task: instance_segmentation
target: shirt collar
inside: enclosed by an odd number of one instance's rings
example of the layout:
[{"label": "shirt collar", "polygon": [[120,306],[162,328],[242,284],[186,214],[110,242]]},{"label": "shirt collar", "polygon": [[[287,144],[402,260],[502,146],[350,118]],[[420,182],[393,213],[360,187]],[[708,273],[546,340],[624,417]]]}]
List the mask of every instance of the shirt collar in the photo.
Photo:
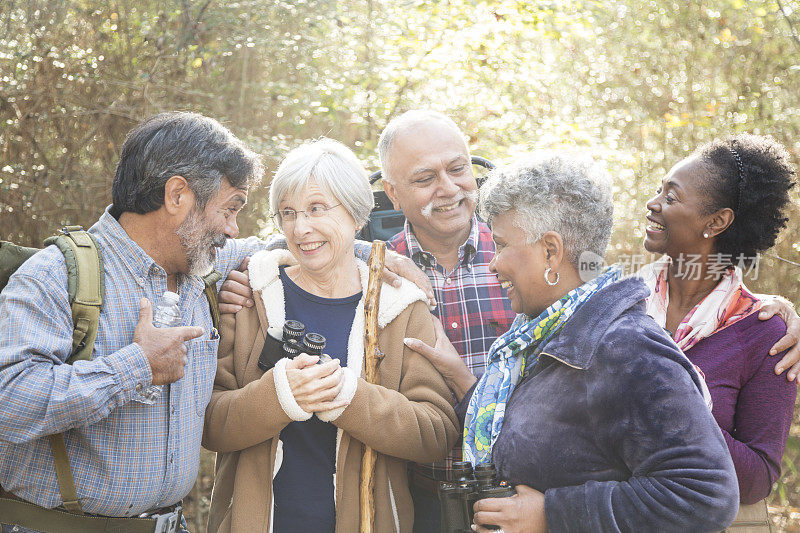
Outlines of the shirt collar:
[{"label": "shirt collar", "polygon": [[[430,267],[434,264],[435,259],[431,253],[424,250],[414,235],[413,229],[407,218],[404,224],[404,228],[409,255],[418,263]],[[477,217],[473,214],[470,224],[470,231],[466,240],[458,249],[459,259],[462,264],[469,264],[475,256],[479,240],[479,230]]]},{"label": "shirt collar", "polygon": [[119,223],[110,213],[111,206],[108,206],[96,224],[92,227],[91,231],[104,241],[106,246],[112,249],[119,259],[136,279],[140,285],[157,269],[163,270],[141,247],[138,243],[131,239]]}]

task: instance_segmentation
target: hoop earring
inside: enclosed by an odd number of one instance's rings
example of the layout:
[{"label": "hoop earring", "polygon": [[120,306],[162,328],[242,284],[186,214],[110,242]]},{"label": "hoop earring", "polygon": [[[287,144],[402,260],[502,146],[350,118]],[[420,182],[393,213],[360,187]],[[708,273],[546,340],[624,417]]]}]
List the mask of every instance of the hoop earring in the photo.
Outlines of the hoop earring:
[{"label": "hoop earring", "polygon": [[545,271],[544,274],[544,278],[546,282],[549,286],[553,286],[557,285],[560,279],[560,274],[556,272],[556,279],[553,283],[549,280],[549,276],[551,269],[549,266]]}]

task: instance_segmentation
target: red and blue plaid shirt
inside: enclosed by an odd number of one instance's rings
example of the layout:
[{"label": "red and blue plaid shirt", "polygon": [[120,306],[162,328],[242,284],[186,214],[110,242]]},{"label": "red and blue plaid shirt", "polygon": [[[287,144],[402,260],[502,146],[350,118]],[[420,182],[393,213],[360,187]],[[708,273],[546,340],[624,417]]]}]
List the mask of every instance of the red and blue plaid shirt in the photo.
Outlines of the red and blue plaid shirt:
[{"label": "red and blue plaid shirt", "polygon": [[[489,265],[496,252],[489,227],[473,216],[470,233],[466,241],[459,248],[459,261],[450,273],[440,265],[432,254],[422,249],[407,220],[403,230],[386,242],[389,248],[412,259],[429,276],[438,303],[434,313],[441,321],[449,339],[473,374],[479,377],[484,373],[486,356],[491,345],[498,336],[507,331],[516,316],[506,295],[495,275],[489,271]],[[426,465],[415,465],[417,472],[443,481],[453,461],[461,461],[461,447],[458,443],[446,460]]]}]

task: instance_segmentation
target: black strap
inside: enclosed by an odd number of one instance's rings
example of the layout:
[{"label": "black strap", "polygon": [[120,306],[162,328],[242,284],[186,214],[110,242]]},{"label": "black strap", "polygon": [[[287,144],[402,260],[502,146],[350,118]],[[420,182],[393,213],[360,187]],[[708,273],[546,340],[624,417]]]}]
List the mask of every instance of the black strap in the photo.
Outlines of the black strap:
[{"label": "black strap", "polygon": [[271,335],[267,334],[258,362],[258,367],[265,372],[274,367],[278,360],[286,356],[282,349],[282,341],[274,338]]}]

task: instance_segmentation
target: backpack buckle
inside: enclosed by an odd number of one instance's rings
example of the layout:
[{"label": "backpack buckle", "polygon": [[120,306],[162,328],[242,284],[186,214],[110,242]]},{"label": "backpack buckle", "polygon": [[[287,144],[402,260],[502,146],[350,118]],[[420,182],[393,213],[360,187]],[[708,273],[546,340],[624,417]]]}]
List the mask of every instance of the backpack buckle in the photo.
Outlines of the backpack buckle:
[{"label": "backpack buckle", "polygon": [[79,225],[69,225],[71,226],[66,226],[62,227],[60,231],[63,235],[68,236],[69,236],[71,232],[76,231],[83,231],[83,227]]}]

